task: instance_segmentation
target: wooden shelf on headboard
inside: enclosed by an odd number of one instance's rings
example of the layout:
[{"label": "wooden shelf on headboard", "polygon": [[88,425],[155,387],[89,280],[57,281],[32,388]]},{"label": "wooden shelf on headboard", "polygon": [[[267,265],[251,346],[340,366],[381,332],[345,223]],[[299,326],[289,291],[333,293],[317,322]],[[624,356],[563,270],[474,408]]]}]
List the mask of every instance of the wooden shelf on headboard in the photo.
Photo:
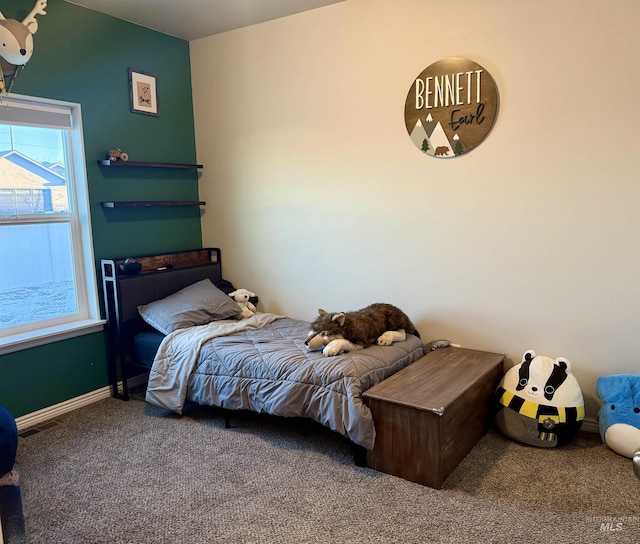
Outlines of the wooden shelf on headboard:
[{"label": "wooden shelf on headboard", "polygon": [[[218,249],[208,248],[162,254],[140,256],[126,257],[110,260],[102,260],[108,266],[110,262],[113,262],[116,268],[125,261],[126,258],[132,258],[142,265],[140,274],[165,270],[183,268],[218,262],[219,258]],[[109,271],[109,275],[117,275],[113,271]]]}]

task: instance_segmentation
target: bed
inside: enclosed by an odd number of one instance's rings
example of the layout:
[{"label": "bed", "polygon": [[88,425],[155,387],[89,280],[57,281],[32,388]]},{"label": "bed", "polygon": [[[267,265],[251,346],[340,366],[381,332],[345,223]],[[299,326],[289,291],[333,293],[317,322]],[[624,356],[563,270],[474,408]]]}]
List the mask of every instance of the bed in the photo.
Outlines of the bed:
[{"label": "bed", "polygon": [[[382,347],[374,346],[333,357],[324,357],[321,351],[310,351],[304,344],[309,328],[309,322],[261,311],[251,318],[238,320],[233,302],[227,295],[235,287],[222,276],[221,252],[217,247],[134,258],[142,269],[136,274],[125,274],[125,258],[102,260],[103,289],[108,323],[109,373],[113,396],[128,399],[127,379],[133,367],[149,372],[146,401],[180,414],[186,401],[233,410],[246,410],[286,417],[304,417],[312,419],[350,439],[357,446],[372,450],[375,439],[373,416],[361,397],[363,392],[425,355],[425,347],[419,338],[408,334],[405,341]],[[194,300],[207,296],[206,315],[194,315]],[[119,378],[122,382],[122,392],[118,388]],[[186,303],[190,311],[182,312]]]}]

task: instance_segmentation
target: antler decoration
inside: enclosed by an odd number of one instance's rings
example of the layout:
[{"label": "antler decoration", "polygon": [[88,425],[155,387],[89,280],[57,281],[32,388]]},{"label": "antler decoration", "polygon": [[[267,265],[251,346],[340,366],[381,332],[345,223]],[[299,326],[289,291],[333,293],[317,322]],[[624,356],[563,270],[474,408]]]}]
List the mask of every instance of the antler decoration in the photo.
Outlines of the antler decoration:
[{"label": "antler decoration", "polygon": [[22,22],[23,25],[27,26],[31,34],[36,34],[38,27],[38,23],[35,17],[37,15],[46,15],[46,11],[44,9],[47,5],[47,0],[38,0],[32,10]]},{"label": "antler decoration", "polygon": [[[0,11],[0,91],[4,94],[8,94],[16,78],[24,66],[31,58],[33,51],[33,36],[39,27],[35,15],[46,15],[47,0],[37,0],[35,6],[22,22],[12,19],[6,19]],[[12,75],[8,90],[6,84],[6,79]]]}]

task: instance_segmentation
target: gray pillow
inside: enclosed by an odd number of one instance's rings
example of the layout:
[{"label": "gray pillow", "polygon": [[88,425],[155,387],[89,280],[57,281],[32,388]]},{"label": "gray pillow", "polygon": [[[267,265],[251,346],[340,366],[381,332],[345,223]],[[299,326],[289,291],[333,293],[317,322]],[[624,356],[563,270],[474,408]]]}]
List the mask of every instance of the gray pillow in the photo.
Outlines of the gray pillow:
[{"label": "gray pillow", "polygon": [[204,324],[217,320],[233,317],[241,312],[241,309],[233,299],[216,287],[208,278],[197,282],[163,299],[158,300],[145,305],[138,306],[138,310],[143,320],[157,330],[166,335],[176,330]]}]

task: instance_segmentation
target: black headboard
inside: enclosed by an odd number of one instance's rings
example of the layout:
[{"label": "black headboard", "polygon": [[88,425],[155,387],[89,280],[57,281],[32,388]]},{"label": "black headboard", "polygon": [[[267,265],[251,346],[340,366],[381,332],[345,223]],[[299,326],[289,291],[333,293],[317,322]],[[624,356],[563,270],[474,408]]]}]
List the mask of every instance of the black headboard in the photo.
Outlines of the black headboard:
[{"label": "black headboard", "polygon": [[[220,283],[222,279],[220,248],[206,248],[162,254],[131,257],[142,266],[138,273],[129,275],[124,273],[121,266],[127,258],[101,259],[102,282],[107,322],[107,341],[109,369],[109,376],[113,396],[126,399],[128,395],[126,365],[133,363],[133,337],[147,327],[140,317],[137,308],[141,305],[163,298],[202,279],[209,279],[214,283]],[[123,384],[122,396],[118,390],[118,368]]]}]

